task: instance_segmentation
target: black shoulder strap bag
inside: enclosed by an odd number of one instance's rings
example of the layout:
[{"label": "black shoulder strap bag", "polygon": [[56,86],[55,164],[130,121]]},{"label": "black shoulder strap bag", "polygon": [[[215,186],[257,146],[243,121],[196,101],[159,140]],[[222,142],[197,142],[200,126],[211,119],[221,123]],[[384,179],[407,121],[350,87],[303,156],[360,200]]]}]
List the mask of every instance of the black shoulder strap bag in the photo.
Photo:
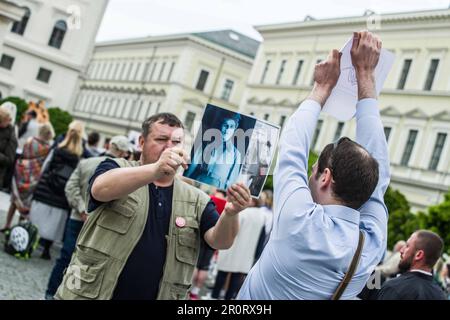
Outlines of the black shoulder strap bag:
[{"label": "black shoulder strap bag", "polygon": [[365,237],[363,232],[360,229],[359,234],[359,239],[358,246],[352,260],[347,273],[345,275],[343,279],[334,293],[331,299],[332,300],[339,300],[346,288],[350,282],[355,272],[360,260],[361,255]]}]

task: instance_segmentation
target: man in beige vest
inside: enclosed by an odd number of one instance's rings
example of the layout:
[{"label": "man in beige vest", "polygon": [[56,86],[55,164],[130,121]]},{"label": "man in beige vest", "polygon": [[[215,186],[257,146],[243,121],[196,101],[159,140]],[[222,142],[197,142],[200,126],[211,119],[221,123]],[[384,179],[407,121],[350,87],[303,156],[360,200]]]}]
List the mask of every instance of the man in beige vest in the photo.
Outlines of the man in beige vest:
[{"label": "man in beige vest", "polygon": [[228,190],[228,201],[222,215],[218,215],[214,204],[205,193],[184,182],[175,175],[180,166],[187,169],[187,155],[180,146],[184,137],[182,123],[174,114],[162,113],[148,118],[142,125],[142,135],[139,140],[142,151],[141,162],[132,162],[121,159],[107,159],[99,165],[90,180],[90,197],[87,210],[90,216],[83,228],[77,241],[77,245],[69,266],[65,272],[64,278],[55,296],[58,299],[185,299],[191,284],[192,275],[198,256],[200,242],[204,241],[214,249],[225,249],[231,246],[239,228],[237,214],[250,205],[251,197],[248,188],[241,184],[232,185]]}]

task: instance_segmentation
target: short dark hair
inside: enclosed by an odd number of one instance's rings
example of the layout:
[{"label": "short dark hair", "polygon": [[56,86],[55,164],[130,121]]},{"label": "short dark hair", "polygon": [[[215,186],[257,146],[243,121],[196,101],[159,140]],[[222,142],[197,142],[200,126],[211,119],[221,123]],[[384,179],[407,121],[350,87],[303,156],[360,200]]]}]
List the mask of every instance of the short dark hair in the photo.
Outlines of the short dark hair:
[{"label": "short dark hair", "polygon": [[90,145],[94,145],[98,143],[100,139],[100,134],[97,132],[91,132],[88,136],[88,144]]},{"label": "short dark hair", "polygon": [[415,249],[424,251],[425,258],[424,262],[428,267],[433,268],[433,267],[441,255],[443,251],[444,243],[441,237],[437,234],[431,231],[425,230],[416,230],[417,238],[415,245]]},{"label": "short dark hair", "polygon": [[150,117],[143,122],[142,127],[142,134],[145,139],[151,131],[151,126],[155,123],[159,122],[161,124],[166,124],[172,127],[176,127],[184,129],[184,127],[182,123],[177,116],[171,113],[159,113]]},{"label": "short dark hair", "polygon": [[335,197],[340,200],[347,206],[356,209],[360,208],[370,197],[374,190],[378,182],[379,173],[378,162],[359,144],[344,136],[336,142],[327,145],[319,155],[316,179],[323,173],[326,168],[330,169],[334,183],[332,185],[332,190]]},{"label": "short dark hair", "polygon": [[29,110],[27,113],[27,115],[31,116],[31,118],[36,119],[37,117],[37,115],[36,111],[32,110]]}]

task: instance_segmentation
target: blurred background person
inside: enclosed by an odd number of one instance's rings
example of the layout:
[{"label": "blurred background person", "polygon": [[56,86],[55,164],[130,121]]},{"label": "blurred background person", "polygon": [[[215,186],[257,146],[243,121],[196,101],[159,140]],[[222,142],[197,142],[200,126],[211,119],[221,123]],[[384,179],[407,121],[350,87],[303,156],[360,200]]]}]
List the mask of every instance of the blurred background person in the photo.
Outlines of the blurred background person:
[{"label": "blurred background person", "polygon": [[[198,300],[199,298],[200,291],[203,287],[206,280],[208,276],[208,272],[210,268],[211,260],[216,250],[208,246],[203,240],[201,243],[200,251],[196,267],[194,271],[193,278],[193,284],[192,288],[189,293],[189,300]],[[215,204],[218,213],[221,214],[225,206],[226,202],[226,193],[224,190],[216,189],[211,196],[211,198]]]},{"label": "blurred background person", "polygon": [[125,158],[128,154],[130,146],[128,139],[124,136],[116,136],[111,139],[110,148],[104,156],[100,157],[94,157],[87,159],[81,160],[75,170],[70,177],[65,187],[65,192],[67,200],[72,210],[69,220],[67,222],[64,237],[63,246],[60,252],[60,256],[57,260],[50,276],[45,294],[45,300],[52,300],[63,278],[63,272],[68,266],[76,245],[76,241],[83,225],[88,217],[86,211],[86,200],[90,178],[94,173],[97,166],[107,158]]},{"label": "blurred background person", "polygon": [[105,138],[103,146],[103,149],[106,151],[108,151],[110,146],[110,142],[111,138],[107,137],[109,138]]},{"label": "blurred background person", "polygon": [[0,105],[0,109],[2,107],[9,113],[11,120],[11,124],[13,127],[16,138],[18,137],[18,133],[17,116],[17,106],[13,103],[9,101],[7,101]]},{"label": "blurred background person", "polygon": [[257,246],[255,252],[255,262],[258,260],[263,251],[265,246],[269,240],[272,229],[273,221],[273,209],[272,211],[273,203],[273,192],[270,190],[264,190],[261,194],[259,199],[260,207],[259,209],[261,213],[265,218],[265,223],[261,230],[260,235]]},{"label": "blurred background person", "polygon": [[40,258],[51,260],[50,252],[50,248],[54,241],[61,241],[70,208],[65,195],[64,189],[69,178],[75,169],[83,152],[82,142],[82,138],[84,131],[84,125],[79,121],[72,121],[70,125],[63,141],[58,144],[58,146],[51,151],[43,165],[43,172],[34,193],[30,211],[30,220],[38,227],[41,239],[41,243],[44,249]]},{"label": "blurred background person", "polygon": [[12,182],[12,191],[11,202],[4,227],[0,230],[3,232],[11,227],[12,221],[17,208],[22,218],[26,217],[30,210],[33,194],[40,178],[43,164],[50,150],[51,142],[55,134],[52,126],[49,122],[38,126],[38,136],[28,138],[28,140],[23,146],[23,151],[17,160],[15,165],[14,176]]},{"label": "blurred background person", "polygon": [[37,114],[35,110],[30,110],[26,112],[24,121],[21,123],[18,134],[18,145],[17,154],[21,154],[25,144],[30,138],[37,137],[39,134],[39,124],[37,120]]},{"label": "blurred background person", "polygon": [[93,157],[97,157],[98,156],[104,152],[104,150],[100,149],[98,146],[100,139],[100,135],[99,133],[94,131],[95,132],[91,132],[88,136],[87,142],[86,149]]},{"label": "blurred background person", "polygon": [[[81,158],[85,159],[93,156],[89,150],[87,148],[87,141],[85,138],[84,123],[83,127],[81,139],[82,151]],[[57,136],[56,137],[52,146],[52,149],[57,148],[65,139],[68,132],[68,131],[65,133],[63,133]],[[83,123],[79,121],[77,120],[73,120],[70,125],[69,123],[69,128],[74,123],[78,122],[82,124]]]},{"label": "blurred background person", "polygon": [[239,217],[239,231],[232,245],[228,250],[219,250],[217,264],[218,272],[213,290],[211,296],[214,299],[219,299],[221,290],[225,284],[228,274],[231,274],[228,287],[225,294],[225,300],[230,300],[235,298],[246,276],[253,265],[254,259],[254,255],[259,237],[262,229],[265,223],[265,215],[259,210],[257,200],[252,199],[252,207],[245,209]]},{"label": "blurred background person", "polygon": [[0,190],[4,191],[9,192],[11,182],[10,173],[12,173],[15,161],[17,145],[17,140],[14,128],[13,119],[10,112],[3,104],[0,108]]},{"label": "blurred background person", "polygon": [[441,237],[433,232],[425,230],[419,230],[414,232],[400,251],[401,255],[401,260],[399,264],[400,271],[405,273],[394,279],[385,282],[377,296],[377,300],[447,300],[443,290],[434,280],[432,272],[434,266],[440,257],[443,251],[443,241]]},{"label": "blurred background person", "polygon": [[399,265],[399,264],[401,260],[401,255],[400,251],[406,244],[405,240],[400,240],[395,244],[391,255],[380,265],[376,267],[375,271],[381,272],[382,275],[387,278],[394,277],[400,272]]}]

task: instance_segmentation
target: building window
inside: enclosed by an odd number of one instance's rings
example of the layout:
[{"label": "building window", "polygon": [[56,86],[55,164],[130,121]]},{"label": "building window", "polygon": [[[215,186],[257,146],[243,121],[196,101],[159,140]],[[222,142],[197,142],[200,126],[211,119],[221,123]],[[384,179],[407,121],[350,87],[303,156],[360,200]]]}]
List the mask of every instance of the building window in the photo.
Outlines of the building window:
[{"label": "building window", "polygon": [[48,45],[55,48],[60,49],[66,33],[67,29],[67,23],[62,20],[60,20],[56,22],[51,35]]},{"label": "building window", "polygon": [[284,73],[286,62],[286,60],[282,60],[280,67],[280,68],[276,81],[277,86],[279,84],[280,84],[282,77],[283,73]]},{"label": "building window", "polygon": [[303,60],[299,60],[297,66],[294,76],[292,85],[297,85],[298,80],[301,72],[304,61]]},{"label": "building window", "polygon": [[23,8],[25,9],[25,13],[21,20],[19,21],[14,22],[12,27],[11,32],[21,35],[23,35],[27,26],[31,13],[30,9],[28,8]]},{"label": "building window", "polygon": [[146,115],[148,114],[151,107],[152,102],[150,101],[147,103],[143,101],[140,110],[139,115],[137,120],[142,121],[144,121],[146,119]]},{"label": "building window", "polygon": [[271,61],[272,60],[267,60],[265,66],[263,73],[261,77],[260,84],[263,84],[265,80],[265,78],[267,74]]},{"label": "building window", "polygon": [[384,127],[384,132],[386,140],[387,143],[389,141],[389,137],[392,129],[391,127]]},{"label": "building window", "polygon": [[435,76],[439,62],[439,59],[432,59],[430,65],[427,77],[424,88],[424,90],[428,91],[431,90],[432,86]]},{"label": "building window", "polygon": [[158,78],[158,81],[161,81],[165,68],[166,64],[166,62],[162,62],[164,63],[162,64]]},{"label": "building window", "polygon": [[119,63],[118,61],[115,70],[114,68],[114,73],[112,79],[112,80],[116,80],[120,79],[120,75],[122,68],[122,64],[120,60]]},{"label": "building window", "polygon": [[175,62],[172,62],[167,78],[167,81],[168,83],[171,79],[172,74],[175,66]]},{"label": "building window", "polygon": [[123,62],[119,76],[118,80],[124,80],[126,68],[127,66],[127,62]]},{"label": "building window", "polygon": [[192,128],[196,115],[194,112],[188,111],[185,117],[185,119],[184,123],[187,130],[190,131],[192,130]]},{"label": "building window", "polygon": [[333,141],[337,141],[341,136],[344,125],[344,122],[338,122],[335,134]]},{"label": "building window", "polygon": [[404,89],[407,78],[410,68],[412,61],[411,59],[405,59],[404,62],[402,71],[397,88],[397,89],[402,90]]},{"label": "building window", "polygon": [[148,119],[152,114],[152,106],[153,102],[151,100],[148,105],[148,108],[147,113],[145,119]]},{"label": "building window", "polygon": [[37,79],[38,80],[45,83],[48,83],[50,79],[52,72],[49,70],[44,68],[40,68],[38,72]]},{"label": "building window", "polygon": [[321,128],[323,124],[323,120],[321,119],[319,120],[318,120],[317,124],[313,138],[311,146],[313,150],[315,148],[318,138],[320,134]]},{"label": "building window", "polygon": [[201,72],[196,85],[196,89],[202,91],[204,90],[206,83],[207,80],[209,75],[209,72],[204,70],[201,70]]},{"label": "building window", "polygon": [[407,141],[400,164],[403,166],[407,166],[409,162],[412,152],[415,142],[418,132],[417,130],[410,130],[409,133]]},{"label": "building window", "polygon": [[[315,65],[313,69],[313,74],[310,85],[313,86],[315,81],[314,78]],[[322,60],[323,59],[317,59],[316,64],[319,64]]]},{"label": "building window", "polygon": [[133,120],[137,121],[140,111],[143,107],[144,102],[143,100],[139,100],[137,104],[138,105],[135,105],[134,109],[132,109],[131,117],[129,117]]},{"label": "building window", "polygon": [[139,76],[141,67],[142,66],[142,62],[139,62],[137,65],[136,70],[135,68],[134,80],[139,80]]},{"label": "building window", "polygon": [[106,79],[113,64],[112,62],[107,62],[107,61],[104,63],[104,67],[102,71],[100,79]]},{"label": "building window", "polygon": [[435,144],[431,159],[429,166],[429,170],[436,170],[439,163],[439,162],[443,149],[446,140],[447,134],[445,133],[438,133]]},{"label": "building window", "polygon": [[126,100],[124,99],[119,99],[118,107],[117,107],[115,115],[115,118],[120,118],[121,114],[122,115],[124,107],[124,105],[126,102]]},{"label": "building window", "polygon": [[149,81],[152,81],[153,77],[154,74],[157,66],[157,62],[156,61],[153,65],[153,67],[150,74],[149,79]]},{"label": "building window", "polygon": [[269,118],[269,114],[265,114],[264,116],[264,120],[267,121]]},{"label": "building window", "polygon": [[125,81],[126,80],[131,80],[131,76],[133,69],[134,71],[135,63],[133,62],[131,62],[129,66],[129,67],[126,77]]},{"label": "building window", "polygon": [[15,59],[14,57],[4,54],[1,57],[0,63],[0,67],[4,68],[8,70],[11,70]]},{"label": "building window", "polygon": [[282,127],[283,129],[284,124],[286,120],[286,116],[284,115],[282,116],[281,116],[279,124],[281,129]]},{"label": "building window", "polygon": [[123,112],[122,113],[121,118],[124,119],[129,119],[131,107],[132,103],[133,105],[133,100],[130,98],[126,98],[124,104]]},{"label": "building window", "polygon": [[109,117],[113,117],[115,113],[116,104],[117,100],[113,98],[111,101],[110,99],[109,110],[107,110],[108,115]]},{"label": "building window", "polygon": [[234,83],[232,80],[226,79],[223,90],[221,98],[226,101],[228,101],[230,97],[231,93]]},{"label": "building window", "polygon": [[117,68],[119,67],[119,63],[111,62],[111,65],[109,66],[108,73],[106,75],[105,79],[109,80],[110,79],[114,79],[115,75],[116,77]]},{"label": "building window", "polygon": [[160,101],[157,105],[156,109],[155,114],[159,113],[162,103]]}]

